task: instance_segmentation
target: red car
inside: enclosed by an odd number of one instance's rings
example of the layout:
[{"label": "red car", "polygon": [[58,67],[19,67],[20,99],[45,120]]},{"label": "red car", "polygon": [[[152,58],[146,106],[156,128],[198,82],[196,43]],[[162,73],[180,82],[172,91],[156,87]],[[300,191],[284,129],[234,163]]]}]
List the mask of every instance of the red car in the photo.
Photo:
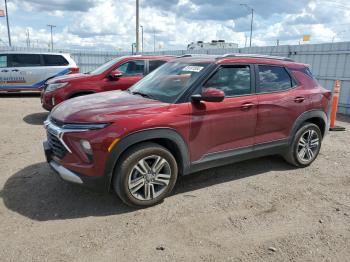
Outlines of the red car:
[{"label": "red car", "polygon": [[53,107],[66,100],[75,97],[101,92],[115,90],[126,90],[141,79],[146,75],[173,58],[172,56],[130,56],[126,57],[122,57],[112,60],[92,71],[85,74],[80,74],[68,75],[51,79],[47,81],[42,91],[41,98],[42,105],[44,109],[51,111]]},{"label": "red car", "polygon": [[240,55],[189,57],[172,60],[124,92],[107,92],[86,97],[69,100],[54,108],[45,124],[47,129],[48,141],[44,143],[47,160],[52,168],[65,180],[94,187],[101,187],[106,190],[113,189],[125,203],[134,206],[149,206],[158,203],[172,191],[178,176],[243,160],[267,155],[280,154],[290,163],[298,167],[306,167],[315,160],[320,150],[322,140],[328,129],[328,114],[331,96],[330,92],[319,85],[311,73],[307,65],[294,62],[287,58]]}]

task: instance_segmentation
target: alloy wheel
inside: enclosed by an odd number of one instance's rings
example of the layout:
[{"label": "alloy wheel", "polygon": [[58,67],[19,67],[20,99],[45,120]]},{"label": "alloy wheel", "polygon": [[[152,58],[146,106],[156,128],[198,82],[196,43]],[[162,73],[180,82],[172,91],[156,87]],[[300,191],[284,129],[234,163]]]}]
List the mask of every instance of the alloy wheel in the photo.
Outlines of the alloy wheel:
[{"label": "alloy wheel", "polygon": [[139,200],[144,201],[155,199],[165,192],[170,182],[171,176],[171,168],[169,162],[164,158],[160,156],[156,155],[152,155],[141,159],[134,166],[131,171],[128,178],[128,188],[132,196]]},{"label": "alloy wheel", "polygon": [[299,140],[297,148],[297,155],[300,161],[304,163],[309,163],[314,160],[316,156],[320,146],[320,139],[318,134],[315,130],[311,129],[309,129],[302,134]]}]

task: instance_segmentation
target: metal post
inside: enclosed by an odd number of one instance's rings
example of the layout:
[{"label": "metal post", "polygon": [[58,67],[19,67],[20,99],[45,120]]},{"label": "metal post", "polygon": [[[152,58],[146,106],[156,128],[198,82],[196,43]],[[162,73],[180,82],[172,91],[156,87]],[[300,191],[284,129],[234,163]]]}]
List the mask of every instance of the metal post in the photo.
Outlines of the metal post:
[{"label": "metal post", "polygon": [[154,41],[154,54],[156,51],[156,35],[155,30],[153,27]]},{"label": "metal post", "polygon": [[252,41],[253,27],[254,14],[254,10],[252,7],[251,12],[251,25],[250,40],[250,48],[252,45]]},{"label": "metal post", "polygon": [[7,0],[5,0],[5,8],[6,16],[7,26],[8,36],[9,46],[11,47],[12,45],[11,40],[11,36],[9,22],[8,10],[7,5]]},{"label": "metal post", "polygon": [[51,50],[53,51],[54,46],[53,41],[53,28],[57,26],[53,25],[50,25],[50,24],[46,26],[50,27],[51,35]]},{"label": "metal post", "polygon": [[141,34],[142,48],[142,53],[144,53],[144,27],[142,26],[140,26],[142,31],[141,30]]},{"label": "metal post", "polygon": [[139,21],[139,0],[136,0],[136,53],[139,53],[139,48],[140,44],[139,39],[139,26],[140,28]]},{"label": "metal post", "polygon": [[239,4],[242,6],[246,7],[251,13],[251,21],[250,36],[250,47],[252,46],[252,42],[253,28],[254,13],[254,9],[249,6],[250,5],[244,4]]}]

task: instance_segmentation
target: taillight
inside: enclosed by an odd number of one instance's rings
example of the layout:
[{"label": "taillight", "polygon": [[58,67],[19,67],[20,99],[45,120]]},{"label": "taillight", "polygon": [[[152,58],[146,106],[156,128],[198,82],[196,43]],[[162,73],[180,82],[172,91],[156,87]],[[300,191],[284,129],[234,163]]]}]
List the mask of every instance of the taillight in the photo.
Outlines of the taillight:
[{"label": "taillight", "polygon": [[79,70],[81,70],[77,67],[73,67],[75,68],[69,68],[70,72],[70,74],[79,73]]},{"label": "taillight", "polygon": [[332,96],[332,92],[330,91],[328,91],[322,94],[329,100],[331,100]]}]

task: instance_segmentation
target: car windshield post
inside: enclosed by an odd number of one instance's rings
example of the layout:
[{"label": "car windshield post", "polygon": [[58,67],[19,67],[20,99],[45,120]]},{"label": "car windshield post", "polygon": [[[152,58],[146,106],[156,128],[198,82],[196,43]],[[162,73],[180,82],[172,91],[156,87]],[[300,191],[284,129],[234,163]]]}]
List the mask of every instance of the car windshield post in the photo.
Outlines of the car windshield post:
[{"label": "car windshield post", "polygon": [[134,94],[137,94],[163,102],[168,103],[174,103],[179,96],[185,91],[200,77],[204,70],[210,64],[202,63],[190,63],[172,62],[168,62],[151,73],[139,82],[134,85],[129,91]]}]

